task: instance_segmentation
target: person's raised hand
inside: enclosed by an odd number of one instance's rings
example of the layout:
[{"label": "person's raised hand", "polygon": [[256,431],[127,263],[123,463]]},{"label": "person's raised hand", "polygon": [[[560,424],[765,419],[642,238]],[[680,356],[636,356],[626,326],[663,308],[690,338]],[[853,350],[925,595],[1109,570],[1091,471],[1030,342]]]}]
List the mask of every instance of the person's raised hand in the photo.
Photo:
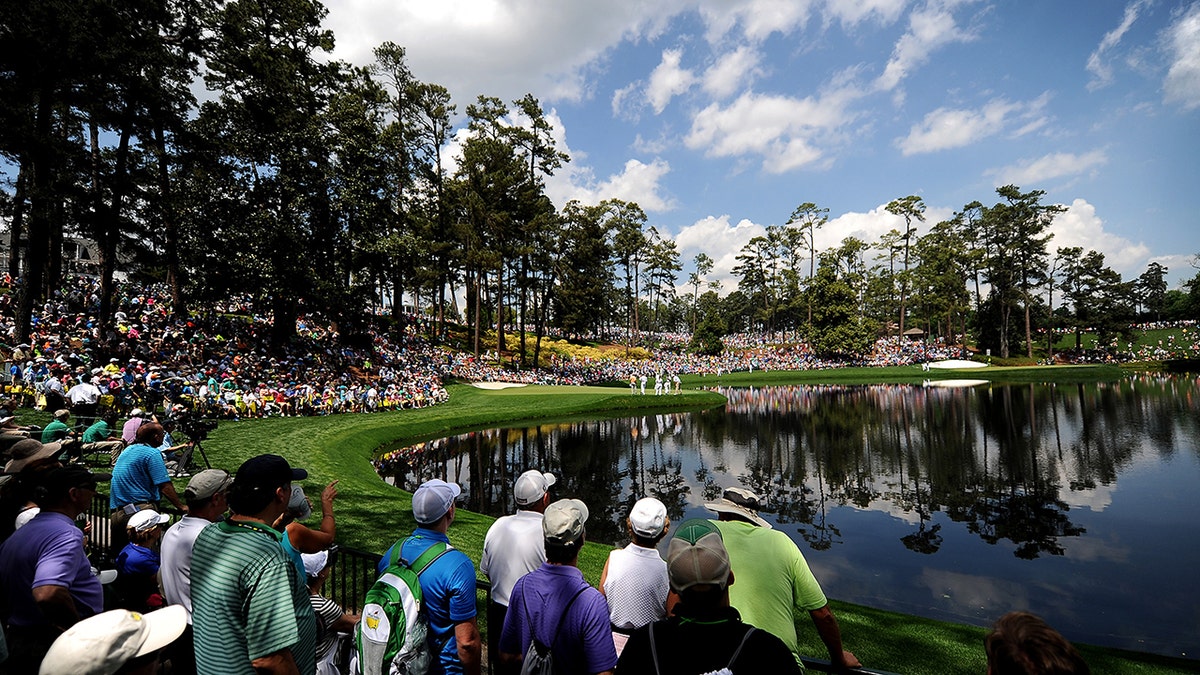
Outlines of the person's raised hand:
[{"label": "person's raised hand", "polygon": [[334,480],[325,487],[321,496],[322,506],[325,507],[331,506],[338,493],[336,486],[339,482],[338,480]]}]

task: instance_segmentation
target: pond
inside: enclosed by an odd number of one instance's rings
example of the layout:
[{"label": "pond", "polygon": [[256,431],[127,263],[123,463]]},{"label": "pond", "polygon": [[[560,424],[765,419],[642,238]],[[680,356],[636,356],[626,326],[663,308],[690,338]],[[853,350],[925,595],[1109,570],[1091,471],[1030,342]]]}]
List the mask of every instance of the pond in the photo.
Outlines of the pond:
[{"label": "pond", "polygon": [[1037,612],[1072,640],[1192,658],[1200,651],[1200,383],[1194,377],[1136,376],[1114,383],[1058,385],[987,385],[951,388],[902,385],[781,387],[722,390],[730,402],[720,410],[562,423],[473,433],[396,450],[381,466],[381,472],[411,489],[429,476],[462,483],[469,508],[498,516],[512,512],[512,479],[526,468],[542,468],[560,476],[554,495],[582,498],[590,507],[589,538],[612,543],[625,543],[624,518],[631,503],[645,494],[660,498],[674,521],[713,515],[702,506],[731,484],[750,488],[765,498],[764,517],[798,543],[829,597],[906,613],[985,626],[1009,609]]}]

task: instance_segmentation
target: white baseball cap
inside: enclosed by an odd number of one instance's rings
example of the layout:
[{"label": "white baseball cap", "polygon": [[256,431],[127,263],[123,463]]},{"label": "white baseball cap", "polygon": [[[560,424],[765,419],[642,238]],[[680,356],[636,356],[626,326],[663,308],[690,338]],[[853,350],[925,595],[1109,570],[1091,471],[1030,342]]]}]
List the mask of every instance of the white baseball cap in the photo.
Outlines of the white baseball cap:
[{"label": "white baseball cap", "polygon": [[181,605],[171,605],[147,614],[142,614],[123,609],[108,611],[80,621],[69,628],[55,640],[42,662],[39,671],[40,675],[58,675],[66,672],[75,675],[111,675],[131,660],[163,648],[179,637],[187,627],[187,610]]},{"label": "white baseball cap", "polygon": [[127,528],[140,532],[148,531],[153,528],[166,523],[169,521],[169,516],[165,514],[161,514],[152,509],[141,510],[130,516],[127,522]]},{"label": "white baseball cap", "polygon": [[557,480],[553,474],[530,470],[521,474],[514,483],[514,498],[517,504],[523,506],[532,504],[542,499],[550,487],[556,484]]},{"label": "white baseball cap", "polygon": [[589,516],[589,512],[585,503],[577,499],[562,499],[549,505],[544,514],[542,526],[544,538],[546,542],[559,545],[569,545],[579,541],[584,532],[584,525]]},{"label": "white baseball cap", "polygon": [[657,499],[650,497],[639,499],[634,505],[629,516],[630,524],[635,534],[651,539],[660,535],[664,530],[669,522],[665,505]]},{"label": "white baseball cap", "polygon": [[454,501],[463,492],[458,484],[445,482],[439,479],[432,479],[420,485],[413,496],[412,503],[414,518],[418,524],[426,525],[438,522],[449,510]]}]

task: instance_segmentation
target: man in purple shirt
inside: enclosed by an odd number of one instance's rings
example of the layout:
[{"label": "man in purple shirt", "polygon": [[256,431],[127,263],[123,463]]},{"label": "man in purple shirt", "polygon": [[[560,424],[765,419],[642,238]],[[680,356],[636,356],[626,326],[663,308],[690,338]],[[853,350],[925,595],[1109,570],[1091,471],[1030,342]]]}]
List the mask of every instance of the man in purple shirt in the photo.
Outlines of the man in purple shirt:
[{"label": "man in purple shirt", "polygon": [[92,572],[84,547],[84,535],[74,520],[86,511],[95,494],[97,480],[108,480],[108,475],[90,473],[87,468],[78,464],[52,469],[38,476],[37,502],[42,511],[0,546],[0,587],[5,615],[0,618],[7,624],[10,658],[6,665],[10,672],[37,672],[38,665],[57,636],[77,621],[103,611],[103,593],[100,581]]},{"label": "man in purple shirt", "polygon": [[542,566],[518,580],[512,590],[500,642],[500,658],[507,663],[520,664],[534,639],[550,649],[557,672],[608,674],[614,670],[617,658],[609,623],[609,608],[603,595],[587,584],[577,566],[578,555],[585,541],[584,525],[589,511],[581,500],[565,499],[550,504],[545,511],[542,525],[547,561]]}]

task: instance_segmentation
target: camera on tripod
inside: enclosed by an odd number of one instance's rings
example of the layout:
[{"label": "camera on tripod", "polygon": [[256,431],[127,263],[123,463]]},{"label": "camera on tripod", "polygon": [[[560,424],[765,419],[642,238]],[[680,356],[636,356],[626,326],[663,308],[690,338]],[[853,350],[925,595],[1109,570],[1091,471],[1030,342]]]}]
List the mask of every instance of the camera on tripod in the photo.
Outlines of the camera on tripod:
[{"label": "camera on tripod", "polygon": [[188,471],[192,464],[193,454],[198,451],[203,459],[205,467],[212,468],[202,445],[202,441],[206,440],[210,432],[218,428],[218,421],[207,418],[193,409],[177,404],[172,409],[165,422],[186,436],[189,442],[184,450],[174,459],[167,462],[168,473],[176,477],[189,475]]},{"label": "camera on tripod", "polygon": [[191,441],[202,441],[207,439],[210,432],[218,428],[218,421],[201,416],[191,409],[176,410],[171,418],[177,429]]}]

